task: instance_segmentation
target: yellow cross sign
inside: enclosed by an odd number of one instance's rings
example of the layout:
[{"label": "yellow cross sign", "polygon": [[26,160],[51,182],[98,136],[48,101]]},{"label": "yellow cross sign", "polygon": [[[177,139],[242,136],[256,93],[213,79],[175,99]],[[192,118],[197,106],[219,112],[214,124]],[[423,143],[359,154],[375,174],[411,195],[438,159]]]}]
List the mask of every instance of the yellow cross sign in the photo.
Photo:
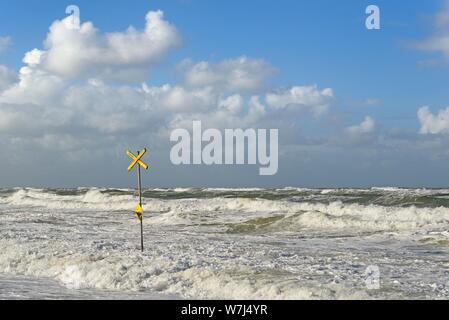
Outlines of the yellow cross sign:
[{"label": "yellow cross sign", "polygon": [[133,159],[133,161],[129,167],[128,166],[128,171],[131,171],[134,167],[137,163],[138,164],[145,169],[148,170],[149,166],[144,162],[141,160],[147,151],[145,148],[143,151],[138,154],[138,156],[135,156],[132,152],[128,150],[127,153],[127,155]]},{"label": "yellow cross sign", "polygon": [[131,151],[127,150],[127,155],[132,158],[133,161],[128,168],[128,171],[131,171],[137,164],[138,166],[138,186],[139,198],[139,202],[135,210],[135,212],[140,221],[141,229],[141,247],[142,253],[144,250],[144,244],[143,235],[144,237],[143,228],[143,218],[142,195],[141,172],[141,167],[142,167],[147,170],[148,170],[149,166],[144,162],[141,160],[146,153],[147,149],[142,150],[144,151],[138,151],[138,156],[134,155]]}]

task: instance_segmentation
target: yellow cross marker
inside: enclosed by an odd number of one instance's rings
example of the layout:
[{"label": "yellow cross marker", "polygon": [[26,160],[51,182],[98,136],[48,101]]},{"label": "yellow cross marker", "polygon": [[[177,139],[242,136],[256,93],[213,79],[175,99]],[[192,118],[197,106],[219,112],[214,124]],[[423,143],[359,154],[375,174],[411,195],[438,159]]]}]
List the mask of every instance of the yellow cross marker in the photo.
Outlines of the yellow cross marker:
[{"label": "yellow cross marker", "polygon": [[138,151],[138,156],[134,155],[131,151],[127,150],[127,155],[132,158],[133,162],[131,164],[128,168],[128,171],[131,171],[136,165],[137,163],[138,167],[138,186],[139,198],[139,202],[135,210],[135,212],[140,221],[141,229],[141,248],[142,252],[144,251],[143,228],[143,216],[142,195],[141,172],[141,167],[142,167],[147,170],[148,170],[149,166],[144,162],[140,159],[146,154],[147,150],[148,149],[144,149],[142,152]]},{"label": "yellow cross marker", "polygon": [[148,170],[149,166],[140,159],[145,155],[147,150],[145,148],[143,151],[138,154],[138,156],[135,156],[132,152],[128,150],[127,153],[127,155],[131,157],[134,160],[128,168],[128,172],[129,170],[130,172],[137,163],[145,169]]}]

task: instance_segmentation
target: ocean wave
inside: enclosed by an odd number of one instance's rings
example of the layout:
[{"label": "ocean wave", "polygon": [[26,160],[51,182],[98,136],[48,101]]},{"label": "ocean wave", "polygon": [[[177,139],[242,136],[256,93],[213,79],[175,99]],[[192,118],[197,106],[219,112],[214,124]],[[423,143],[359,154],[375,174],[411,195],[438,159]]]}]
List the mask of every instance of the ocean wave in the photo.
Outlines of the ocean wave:
[{"label": "ocean wave", "polygon": [[254,192],[263,191],[266,189],[258,188],[206,188],[202,190],[206,192]]},{"label": "ocean wave", "polygon": [[181,254],[175,257],[156,253],[150,253],[144,256],[134,251],[121,251],[105,252],[92,250],[88,251],[76,251],[62,244],[21,244],[2,240],[0,246],[5,249],[0,252],[0,273],[17,274],[41,278],[53,278],[70,289],[82,289],[87,288],[105,290],[136,291],[149,290],[166,294],[176,294],[186,298],[207,299],[357,299],[369,297],[364,291],[358,291],[342,285],[333,284],[316,286],[305,285],[299,279],[281,277],[277,274],[267,274],[258,276],[253,268],[231,263],[226,263],[219,268],[202,263],[198,257],[189,257]]},{"label": "ocean wave", "polygon": [[128,209],[131,201],[135,202],[135,197],[128,195],[116,195],[112,196],[105,193],[100,189],[93,188],[86,191],[80,191],[75,194],[65,195],[61,195],[39,189],[21,189],[9,196],[1,200],[2,203],[7,205],[25,208],[28,207],[41,207],[51,209],[72,210],[76,209],[93,210],[123,210]]},{"label": "ocean wave", "polygon": [[[449,222],[449,208],[443,207],[430,208],[413,206],[387,206],[372,204],[345,203],[341,201],[326,202],[302,202],[283,200],[271,200],[255,198],[237,198],[215,197],[216,198],[158,199],[145,199],[144,206],[150,223],[169,225],[198,225],[217,224],[223,226],[238,224],[243,224],[255,219],[285,216],[282,220],[273,222],[261,229],[271,232],[315,230],[340,231],[352,230],[356,232],[407,231],[448,228]],[[5,205],[16,207],[40,207],[54,210],[115,211],[133,211],[137,200],[135,195],[131,193],[115,195],[108,194],[105,189],[92,189],[73,195],[60,195],[37,189],[21,189],[1,200]],[[387,198],[382,201],[387,202]]]},{"label": "ocean wave", "polygon": [[[190,298],[219,299],[333,299],[368,298],[377,295],[400,297],[404,291],[406,296],[427,297],[447,294],[449,287],[439,282],[444,270],[441,257],[448,247],[449,208],[444,203],[447,190],[417,190],[401,191],[341,189],[297,190],[282,191],[270,190],[237,191],[193,189],[178,193],[173,189],[145,189],[144,208],[145,253],[140,252],[140,223],[132,213],[138,199],[133,189],[82,188],[78,189],[44,189],[20,188],[0,191],[0,273],[55,279],[69,288],[85,288],[126,291],[150,291]],[[372,264],[381,266],[385,290],[373,293],[365,291],[364,272]],[[436,283],[441,286],[440,292],[430,288]],[[435,260],[430,262],[429,256],[433,251]]]}]

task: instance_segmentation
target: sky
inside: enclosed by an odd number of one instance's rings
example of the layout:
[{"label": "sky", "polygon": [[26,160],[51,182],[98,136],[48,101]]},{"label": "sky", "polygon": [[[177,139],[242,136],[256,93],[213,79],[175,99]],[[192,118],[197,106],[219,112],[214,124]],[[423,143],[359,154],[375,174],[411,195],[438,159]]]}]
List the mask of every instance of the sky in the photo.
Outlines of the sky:
[{"label": "sky", "polygon": [[[125,150],[149,149],[146,159],[151,166],[143,179],[147,187],[286,187],[361,187],[384,186],[423,187],[449,187],[449,95],[448,84],[449,56],[449,1],[443,0],[378,0],[312,1],[284,0],[220,1],[196,0],[108,1],[4,0],[0,5],[0,187],[76,187],[80,186],[129,187],[135,184],[136,176],[126,170],[130,161]],[[279,170],[275,176],[259,176],[259,165],[173,165],[170,160],[170,133],[179,128],[191,129],[194,120],[201,120],[204,127],[222,130],[229,128],[279,129]],[[368,30],[365,25],[367,5],[377,5],[380,10],[380,30]],[[65,13],[68,5],[76,5],[80,10],[80,28],[73,28],[73,17]]]}]

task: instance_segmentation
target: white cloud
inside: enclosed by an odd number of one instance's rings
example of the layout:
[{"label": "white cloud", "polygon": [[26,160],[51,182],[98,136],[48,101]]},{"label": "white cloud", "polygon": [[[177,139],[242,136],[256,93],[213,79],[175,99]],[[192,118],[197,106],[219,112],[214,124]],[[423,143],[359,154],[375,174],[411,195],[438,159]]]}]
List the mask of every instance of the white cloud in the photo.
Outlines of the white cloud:
[{"label": "white cloud", "polygon": [[[333,99],[332,89],[320,89],[316,86],[295,86],[289,89],[269,91],[265,87],[275,69],[262,59],[253,59],[245,56],[216,62],[202,62],[194,64],[187,60],[181,63],[184,76],[182,82],[157,86],[144,83],[140,86],[135,85],[136,76],[133,71],[135,67],[141,72],[157,62],[169,48],[179,43],[180,37],[173,26],[164,21],[162,12],[150,12],[147,17],[147,27],[142,33],[131,28],[125,32],[112,34],[100,34],[89,21],[78,30],[65,27],[67,20],[53,22],[47,37],[45,50],[34,49],[26,53],[23,59],[25,65],[17,75],[4,67],[0,67],[0,130],[5,137],[9,137],[11,146],[34,143],[44,148],[62,148],[66,150],[97,148],[101,145],[108,149],[119,144],[135,143],[141,139],[146,143],[151,139],[152,145],[165,144],[171,129],[182,127],[191,128],[192,120],[202,120],[205,127],[226,128],[247,128],[252,127],[281,128],[302,116],[292,111],[307,110],[314,115],[321,115],[326,111]],[[128,83],[110,83],[111,78],[104,75],[124,75]]]},{"label": "white cloud", "polygon": [[160,95],[160,101],[162,106],[171,111],[176,112],[206,112],[212,107],[216,104],[216,97],[213,93],[209,87],[198,89],[193,90],[189,90],[179,86],[174,86],[174,87],[167,85],[165,87],[162,95]]},{"label": "white cloud", "polygon": [[[169,130],[180,127],[190,127],[193,120],[202,120],[205,126],[221,128],[237,128],[256,127],[263,123],[269,126],[279,127],[283,121],[292,121],[294,117],[280,114],[278,109],[268,107],[260,96],[245,96],[238,93],[228,95],[214,90],[209,87],[193,89],[170,85],[152,86],[145,84],[141,87],[111,85],[95,79],[91,79],[75,84],[65,81],[58,77],[45,72],[24,67],[20,74],[20,81],[0,94],[0,108],[3,120],[0,124],[0,131],[14,133],[15,138],[26,137],[31,133],[35,136],[43,136],[51,133],[65,135],[83,137],[88,134],[97,139],[105,139],[109,137],[117,137],[125,141],[140,134],[151,135],[155,138]],[[27,129],[22,131],[14,130],[20,122]]]},{"label": "white cloud", "polygon": [[376,145],[383,144],[382,136],[377,132],[376,121],[372,117],[366,116],[362,122],[358,124],[345,128],[341,135],[336,135],[329,138],[328,142],[328,146],[338,146],[344,149],[353,148],[364,148],[369,152],[377,150],[375,147]]},{"label": "white cloud", "polygon": [[346,131],[349,135],[356,136],[364,135],[368,134],[373,133],[376,127],[376,125],[375,120],[368,116],[366,117],[365,117],[364,121],[357,125],[353,126],[347,128]]},{"label": "white cloud", "polygon": [[449,133],[449,107],[446,108],[439,111],[437,115],[432,114],[428,106],[422,106],[418,111],[418,118],[420,122],[421,126],[420,133],[423,134],[445,134]]},{"label": "white cloud", "polygon": [[237,114],[241,112],[244,105],[244,101],[242,96],[239,94],[235,94],[219,101],[219,107],[227,110],[232,114]]},{"label": "white cloud", "polygon": [[300,111],[305,110],[310,111],[314,116],[319,116],[325,113],[328,109],[330,103],[333,98],[333,90],[329,88],[320,91],[316,86],[295,86],[287,90],[281,90],[276,93],[270,93],[266,95],[267,104],[272,108],[280,110],[280,109],[294,111],[298,110]]},{"label": "white cloud", "polygon": [[31,67],[35,67],[39,65],[40,64],[45,53],[46,52],[37,49],[33,49],[33,50],[26,53],[25,56],[22,61]]},{"label": "white cloud", "polygon": [[19,104],[42,104],[42,105],[54,103],[63,93],[63,89],[66,87],[66,83],[59,77],[40,70],[28,67],[24,67],[20,69],[18,82],[7,88],[0,96],[0,103]]},{"label": "white cloud", "polygon": [[0,54],[3,50],[4,51],[10,46],[11,42],[11,38],[9,37],[0,37]]},{"label": "white cloud", "polygon": [[187,86],[194,88],[208,86],[228,91],[236,91],[253,92],[262,88],[270,77],[275,73],[275,69],[262,59],[252,59],[244,56],[234,59],[228,59],[215,63],[204,61],[195,64],[190,60],[185,60],[177,67],[183,74],[184,81]]},{"label": "white cloud", "polygon": [[443,8],[439,11],[435,17],[435,29],[434,34],[427,39],[416,45],[417,48],[422,50],[441,53],[447,61],[449,58],[449,0],[445,0],[443,4]]},{"label": "white cloud", "polygon": [[181,40],[176,28],[165,20],[162,11],[152,12],[147,13],[146,20],[146,28],[141,32],[130,26],[125,32],[108,33],[103,34],[98,31],[91,22],[85,22],[77,29],[70,27],[71,17],[56,21],[51,26],[45,42],[45,50],[35,49],[26,54],[24,61],[28,66],[52,73],[61,77],[68,78],[83,75],[95,75],[96,77],[111,78],[128,81],[145,80],[148,68],[161,60],[168,50],[179,45]]},{"label": "white cloud", "polygon": [[364,105],[362,106],[377,106],[382,104],[382,100],[374,98],[368,98],[364,100],[362,104]]},{"label": "white cloud", "polygon": [[9,69],[5,66],[0,65],[0,93],[7,88],[17,81],[18,78],[15,72]]}]

